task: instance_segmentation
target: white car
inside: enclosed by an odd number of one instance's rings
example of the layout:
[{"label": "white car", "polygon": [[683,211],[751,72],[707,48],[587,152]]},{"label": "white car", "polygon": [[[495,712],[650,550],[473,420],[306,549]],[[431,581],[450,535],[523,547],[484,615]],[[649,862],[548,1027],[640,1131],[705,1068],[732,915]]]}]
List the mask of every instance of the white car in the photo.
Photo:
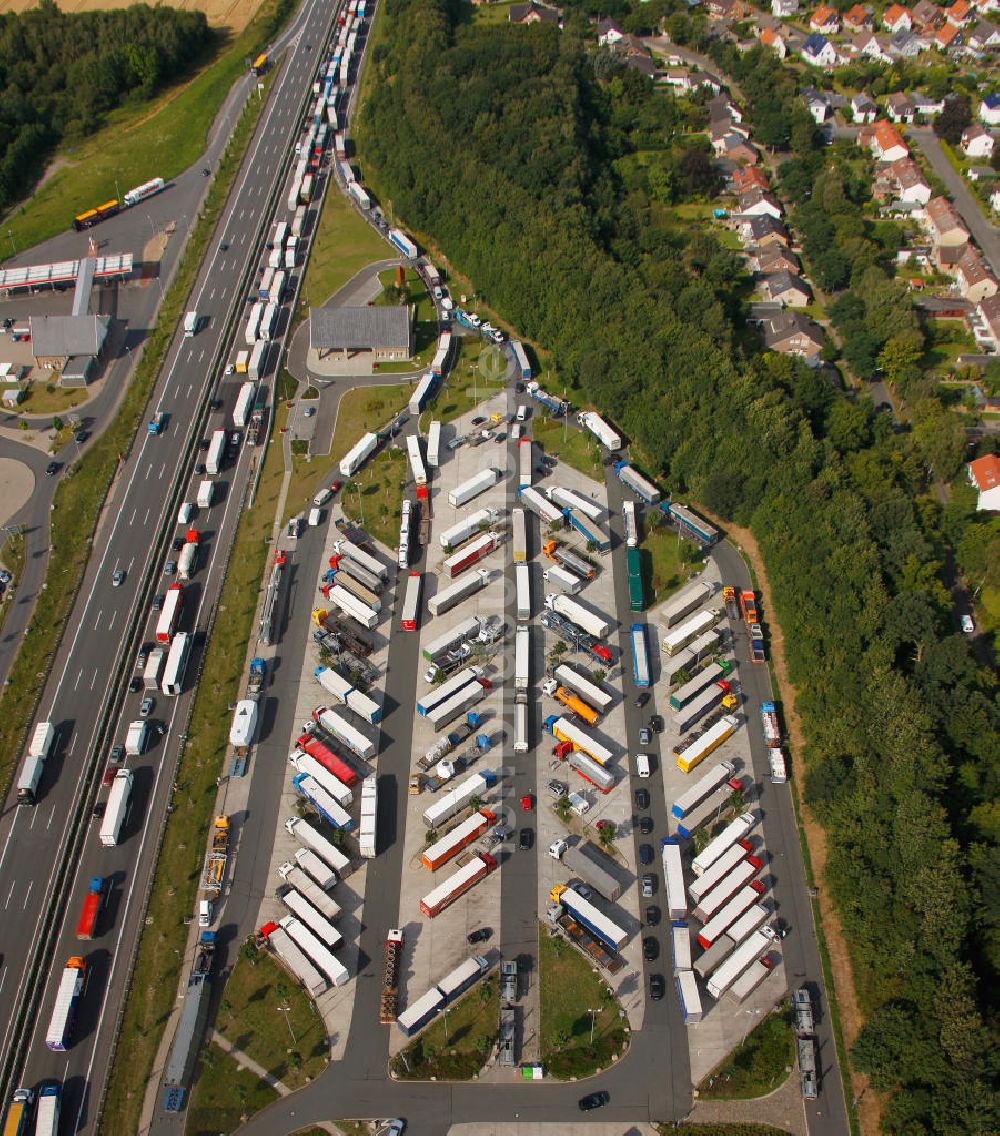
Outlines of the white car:
[{"label": "white car", "polygon": [[406,1123],[404,1119],[394,1118],[380,1121],[376,1132],[376,1136],[401,1136],[405,1129]]},{"label": "white car", "polygon": [[968,614],[963,614],[961,617],[961,628],[964,633],[970,635],[975,633],[975,625],[972,616]]},{"label": "white car", "polygon": [[443,296],[440,301],[441,306],[444,311],[449,312],[454,309],[454,302],[449,296]]},{"label": "white car", "polygon": [[481,318],[474,313],[469,313],[467,316],[467,321],[469,325],[475,328],[479,328],[481,326],[482,322]]}]

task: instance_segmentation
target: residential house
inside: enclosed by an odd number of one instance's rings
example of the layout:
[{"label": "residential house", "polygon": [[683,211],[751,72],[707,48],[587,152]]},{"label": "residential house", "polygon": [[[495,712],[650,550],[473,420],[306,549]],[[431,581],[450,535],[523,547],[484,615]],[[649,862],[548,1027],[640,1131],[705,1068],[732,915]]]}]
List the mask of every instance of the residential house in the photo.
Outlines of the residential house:
[{"label": "residential house", "polygon": [[837,52],[832,43],[819,33],[813,33],[804,42],[801,51],[802,60],[812,66],[826,68],[834,66],[837,61]]},{"label": "residential house", "polygon": [[965,32],[965,42],[972,51],[978,53],[995,50],[1000,47],[1000,29],[994,24],[984,20],[980,20],[971,28],[967,28]]},{"label": "residential house", "polygon": [[736,22],[746,19],[751,15],[753,10],[750,4],[744,0],[708,0],[706,9],[710,17],[719,20],[729,20]]},{"label": "residential house", "polygon": [[832,109],[825,93],[813,89],[803,92],[802,96],[814,120],[818,125],[822,125],[832,113]]},{"label": "residential house", "polygon": [[970,483],[978,490],[977,511],[1000,511],[1000,458],[995,454],[989,454],[970,462],[967,467]]},{"label": "residential house", "polygon": [[984,166],[972,166],[967,169],[966,175],[971,182],[991,181],[997,178],[997,172],[992,167]]},{"label": "residential house", "polygon": [[982,300],[975,312],[970,316],[969,325],[979,343],[985,343],[995,352],[1000,346],[1000,294],[996,294]]},{"label": "residential house", "polygon": [[[850,43],[850,50],[855,58],[869,59],[881,62],[891,62],[892,58],[887,47],[879,37],[869,29],[859,33]],[[872,101],[872,106],[876,105]]]},{"label": "residential house", "polygon": [[928,41],[910,30],[904,28],[893,34],[889,42],[888,49],[890,56],[897,58],[915,58],[928,49],[929,45]]},{"label": "residential house", "polygon": [[1000,10],[1000,0],[974,0],[974,5],[977,11],[984,14]]},{"label": "residential house", "polygon": [[763,321],[764,343],[766,348],[780,353],[802,357],[808,365],[815,367],[822,361],[820,355],[823,345],[823,332],[821,327],[802,313],[787,310]]},{"label": "residential house", "polygon": [[994,212],[1000,212],[1000,188],[992,190],[990,197],[990,205]]},{"label": "residential house", "polygon": [[800,263],[796,255],[787,248],[781,245],[776,244],[769,247],[757,250],[750,258],[748,262],[750,269],[759,276],[767,276],[777,272],[785,271],[799,275],[801,271]]},{"label": "residential house", "polygon": [[741,194],[753,187],[766,191],[771,190],[766,173],[757,166],[738,167],[733,173],[732,178],[734,188],[737,194]]},{"label": "residential house", "polygon": [[843,23],[846,30],[857,33],[866,30],[870,30],[874,27],[872,13],[859,3],[857,3],[844,14]]},{"label": "residential house", "polygon": [[768,215],[740,219],[738,227],[742,242],[745,246],[754,245],[762,249],[769,246],[780,245],[787,247],[790,243],[787,229],[784,224]]},{"label": "residential house", "polygon": [[635,54],[629,54],[624,57],[624,62],[627,67],[637,70],[651,79],[655,79],[658,73],[657,66],[651,57],[647,55]]},{"label": "residential house", "polygon": [[889,173],[895,183],[899,199],[905,202],[926,205],[930,199],[932,191],[916,162],[909,158],[902,158],[892,163],[889,168]]},{"label": "residential house", "polygon": [[973,158],[992,158],[995,142],[993,135],[982,125],[974,122],[963,131],[961,138],[961,145],[966,156]]},{"label": "residential house", "polygon": [[761,290],[770,300],[778,302],[787,307],[806,307],[812,298],[807,284],[798,276],[786,269],[781,269],[767,276],[761,283]]},{"label": "residential house", "polygon": [[759,216],[768,215],[779,220],[783,214],[782,206],[771,193],[756,186],[752,186],[743,192],[738,199],[738,213],[745,216]]},{"label": "residential house", "polygon": [[840,29],[840,18],[836,10],[825,3],[821,3],[814,12],[809,22],[810,29],[825,36],[837,35]]},{"label": "residential house", "polygon": [[[943,197],[936,197],[929,200],[925,208],[927,228],[933,242],[937,259],[941,263],[940,250],[945,249],[961,250],[969,240],[969,233],[962,223],[950,201]],[[944,259],[957,263],[958,257]]]},{"label": "residential house", "polygon": [[981,121],[988,125],[1000,125],[1000,95],[991,94],[984,97],[979,105],[978,116]]},{"label": "residential house", "polygon": [[912,97],[918,118],[923,119],[931,119],[943,112],[945,104],[944,99],[932,99],[918,92],[913,92]]},{"label": "residential house", "polygon": [[713,120],[725,118],[736,124],[742,124],[743,116],[741,109],[727,96],[721,95],[710,100],[708,104],[709,117]]},{"label": "residential house", "polygon": [[608,47],[612,46],[624,37],[625,33],[623,29],[614,21],[610,19],[600,20],[596,27],[599,45]]},{"label": "residential house", "polygon": [[958,47],[964,42],[961,30],[953,24],[947,22],[936,31],[933,38],[935,46],[942,51],[948,51]]},{"label": "residential house", "polygon": [[771,10],[774,17],[779,18],[789,18],[797,14],[799,7],[799,0],[771,0]]},{"label": "residential house", "polygon": [[784,36],[780,33],[771,28],[765,28],[761,31],[760,38],[760,42],[763,46],[772,48],[777,54],[780,59],[785,59],[787,52],[787,45]]},{"label": "residential house", "polygon": [[911,97],[901,92],[894,92],[887,97],[886,102],[887,113],[892,122],[910,124],[914,122],[916,114],[916,107]]},{"label": "residential house", "polygon": [[957,28],[963,28],[974,20],[974,12],[971,4],[964,0],[954,0],[954,2],[950,7],[946,9],[945,16],[947,22]]},{"label": "residential house", "polygon": [[918,0],[911,12],[913,25],[931,33],[942,21],[944,17],[944,13],[941,8],[930,0]]},{"label": "residential house", "polygon": [[974,303],[978,303],[988,297],[996,295],[998,290],[998,282],[979,251],[974,245],[968,244],[955,269],[956,282],[964,298]]},{"label": "residential house", "polygon": [[877,115],[877,107],[873,99],[866,94],[860,93],[852,97],[851,104],[853,119],[854,123],[873,123]]},{"label": "residential house", "polygon": [[910,11],[898,3],[893,3],[884,13],[882,18],[884,27],[893,33],[903,30],[912,30],[912,19]]},{"label": "residential house", "polygon": [[739,133],[731,132],[723,138],[720,156],[725,158],[734,163],[745,165],[753,165],[759,162],[760,156],[756,149],[743,137]]},{"label": "residential house", "polygon": [[535,0],[527,0],[527,2],[512,4],[508,12],[509,22],[513,24],[526,25],[544,22],[558,25],[561,21],[561,14],[558,10],[539,3]]},{"label": "residential house", "polygon": [[889,121],[883,119],[876,122],[871,140],[871,151],[876,160],[887,162],[893,162],[909,155],[909,150],[896,127]]}]

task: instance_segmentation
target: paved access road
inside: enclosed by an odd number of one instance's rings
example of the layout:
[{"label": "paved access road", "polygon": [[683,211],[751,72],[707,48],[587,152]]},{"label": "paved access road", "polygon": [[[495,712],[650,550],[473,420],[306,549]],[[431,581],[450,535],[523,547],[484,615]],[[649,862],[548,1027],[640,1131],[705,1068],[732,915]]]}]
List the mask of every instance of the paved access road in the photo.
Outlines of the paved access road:
[{"label": "paved access road", "polygon": [[[136,777],[131,808],[118,847],[102,848],[86,819],[109,742],[123,740],[127,722],[137,717],[139,695],[122,697],[136,643],[152,636],[147,616],[151,592],[163,590],[161,531],[174,535],[174,485],[182,486],[201,434],[228,421],[228,408],[205,422],[204,409],[216,383],[229,313],[243,310],[245,270],[256,254],[258,232],[292,144],[333,11],[316,0],[309,0],[295,21],[296,46],[280,72],[190,303],[209,322],[194,339],[175,338],[149,407],[170,416],[164,435],[141,434],[121,469],[96,536],[95,550],[42,700],[40,717],[52,719],[60,727],[60,747],[45,772],[39,804],[31,810],[8,800],[0,822],[0,866],[5,917],[0,928],[0,1017],[4,1022],[4,1051],[10,1051],[14,1014],[35,974],[45,983],[36,996],[40,1009],[29,1033],[26,1062],[19,1062],[14,1080],[29,1084],[50,1076],[65,1081],[64,1114],[75,1116],[74,1130],[92,1127],[94,1099],[103,1089],[118,1014],[125,994],[126,966],[139,932],[137,913],[151,882],[153,845],[171,794],[171,773],[178,759],[191,693],[172,700],[160,694],[154,718],[166,726],[165,736],[140,760],[131,762]],[[231,544],[254,453],[246,448],[223,476],[223,498],[197,525],[209,552],[189,590],[181,629],[197,633],[188,682],[198,673],[203,639],[220,587],[222,552]],[[92,971],[69,1052],[51,1053],[43,1044],[58,976],[67,956],[86,954]],[[111,877],[115,886],[101,936],[92,944],[78,943],[73,931],[87,881],[92,873]],[[58,916],[51,963],[32,961],[44,914],[53,903]],[[58,873],[78,815],[83,817],[81,848],[72,855],[65,882]],[[111,576],[118,567],[128,571],[124,585],[113,589]],[[228,382],[218,394],[232,403],[237,384]],[[103,734],[104,714],[111,708],[113,729]]]}]

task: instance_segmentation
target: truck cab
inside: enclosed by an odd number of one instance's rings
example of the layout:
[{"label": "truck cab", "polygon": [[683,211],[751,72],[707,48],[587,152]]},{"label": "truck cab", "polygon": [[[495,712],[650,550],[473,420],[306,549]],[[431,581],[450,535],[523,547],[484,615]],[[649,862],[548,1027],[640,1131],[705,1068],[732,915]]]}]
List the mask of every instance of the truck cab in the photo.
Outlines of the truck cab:
[{"label": "truck cab", "polygon": [[162,433],[166,425],[167,415],[161,411],[156,413],[152,419],[147,423],[147,430],[150,435],[158,435]]}]

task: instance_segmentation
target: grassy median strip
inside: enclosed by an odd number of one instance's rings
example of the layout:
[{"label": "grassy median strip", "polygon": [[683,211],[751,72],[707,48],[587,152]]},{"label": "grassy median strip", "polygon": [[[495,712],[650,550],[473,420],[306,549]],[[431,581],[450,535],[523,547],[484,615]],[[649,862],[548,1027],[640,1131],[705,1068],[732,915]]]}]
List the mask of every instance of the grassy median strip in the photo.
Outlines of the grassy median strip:
[{"label": "grassy median strip", "polygon": [[748,1036],[699,1086],[699,1098],[708,1100],[750,1099],[768,1094],[786,1080],[794,1060],[794,1047],[792,1030],[786,1014],[777,1012],[767,1017]]},{"label": "grassy median strip", "polygon": [[547,1075],[562,1079],[588,1076],[610,1065],[614,1057],[623,1053],[626,1046],[626,1030],[614,994],[591,964],[569,943],[543,926],[540,931],[539,954],[541,1025],[540,1058]]},{"label": "grassy median strip", "polygon": [[204,1075],[199,1078],[191,1097],[184,1129],[186,1136],[206,1136],[234,1132],[244,1120],[278,1099],[278,1093],[249,1070],[239,1065],[235,1058],[213,1043],[204,1048],[202,1056]]},{"label": "grassy median strip", "polygon": [[479,984],[442,1014],[407,1047],[390,1061],[390,1070],[394,1077],[405,1080],[469,1080],[481,1070],[495,1046],[499,1030],[499,990],[496,976],[491,976]]}]

